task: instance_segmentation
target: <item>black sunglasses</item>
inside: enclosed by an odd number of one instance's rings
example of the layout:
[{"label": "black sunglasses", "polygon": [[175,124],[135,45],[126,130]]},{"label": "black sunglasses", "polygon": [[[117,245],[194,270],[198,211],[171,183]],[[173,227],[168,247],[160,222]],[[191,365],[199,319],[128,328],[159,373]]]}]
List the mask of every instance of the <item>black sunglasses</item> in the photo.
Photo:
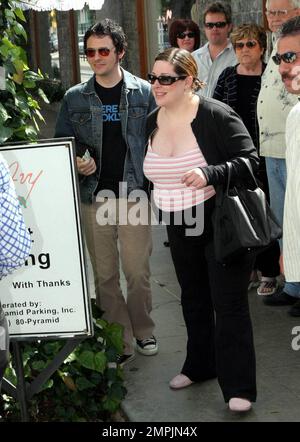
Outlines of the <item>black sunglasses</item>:
[{"label": "black sunglasses", "polygon": [[280,65],[282,60],[283,61],[286,63],[293,63],[298,58],[298,54],[300,54],[300,52],[296,52],[290,51],[282,54],[276,53],[273,57],[272,55],[272,59],[276,65]]},{"label": "black sunglasses", "polygon": [[214,27],[219,28],[224,28],[227,24],[227,22],[225,21],[221,21],[217,22],[208,22],[204,23],[204,25],[206,28],[213,29]]},{"label": "black sunglasses", "polygon": [[186,38],[186,37],[190,38],[194,38],[195,37],[195,33],[193,32],[181,32],[177,34],[177,38],[182,39]]},{"label": "black sunglasses", "polygon": [[257,42],[253,41],[247,41],[246,43],[240,42],[235,43],[234,46],[237,49],[243,49],[245,45],[248,48],[252,49],[253,48],[257,45]]},{"label": "black sunglasses", "polygon": [[86,56],[90,58],[94,57],[98,51],[98,55],[102,55],[100,56],[105,57],[109,56],[110,53],[113,48],[110,49],[105,47],[103,47],[101,48],[96,49],[92,48],[87,48],[85,51]]},{"label": "black sunglasses", "polygon": [[179,80],[182,80],[188,77],[186,76],[181,76],[175,77],[167,75],[156,76],[152,74],[148,74],[147,79],[148,77],[148,81],[153,85],[157,79],[160,85],[170,85]]}]

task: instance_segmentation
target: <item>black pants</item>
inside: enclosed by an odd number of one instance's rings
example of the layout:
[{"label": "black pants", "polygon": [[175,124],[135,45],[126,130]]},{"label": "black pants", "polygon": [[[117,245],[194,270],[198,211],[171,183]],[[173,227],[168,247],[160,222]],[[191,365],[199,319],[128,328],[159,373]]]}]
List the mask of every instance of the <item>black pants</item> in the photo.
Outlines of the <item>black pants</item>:
[{"label": "black pants", "polygon": [[[262,274],[262,276],[269,277],[277,277],[280,273],[279,261],[280,255],[280,249],[278,241],[274,241],[268,248],[262,251],[258,254],[254,264],[254,269],[259,270]],[[265,162],[265,158],[260,156],[260,161],[259,170],[257,176],[258,182],[260,187],[265,193],[267,197],[268,202],[270,202],[268,180]]]},{"label": "black pants", "polygon": [[185,235],[186,225],[175,225],[171,224],[167,226],[170,243],[171,252],[177,276],[182,292],[182,307],[188,335],[187,350],[187,355],[181,372],[194,381],[203,381],[217,376],[226,402],[233,397],[239,397],[255,401],[256,392],[255,356],[251,321],[249,311],[247,289],[255,255],[249,254],[239,258],[233,265],[223,266],[215,261],[212,237],[211,214],[214,202],[209,200],[205,205],[205,230],[201,236],[189,237]]},{"label": "black pants", "polygon": [[272,277],[274,278],[280,274],[279,260],[280,256],[280,249],[278,241],[276,240],[267,248],[261,252],[257,254],[257,256],[254,265],[254,269],[259,270],[262,274],[262,276],[268,277]]}]

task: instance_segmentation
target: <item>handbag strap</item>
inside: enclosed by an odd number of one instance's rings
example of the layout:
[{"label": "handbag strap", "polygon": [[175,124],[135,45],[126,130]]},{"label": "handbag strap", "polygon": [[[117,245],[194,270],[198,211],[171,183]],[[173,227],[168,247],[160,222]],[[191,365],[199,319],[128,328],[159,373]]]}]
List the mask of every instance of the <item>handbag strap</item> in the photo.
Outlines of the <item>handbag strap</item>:
[{"label": "handbag strap", "polygon": [[[250,161],[248,158],[240,157],[240,159],[246,166],[248,170],[250,176],[256,188],[259,187],[256,180],[255,176],[254,176]],[[232,172],[232,162],[228,162],[227,160],[226,164],[227,172],[227,179],[226,194],[228,195],[231,180]]]},{"label": "handbag strap", "polygon": [[226,195],[228,195],[231,178],[232,164],[231,162],[226,162],[227,174],[227,182],[226,191]]}]

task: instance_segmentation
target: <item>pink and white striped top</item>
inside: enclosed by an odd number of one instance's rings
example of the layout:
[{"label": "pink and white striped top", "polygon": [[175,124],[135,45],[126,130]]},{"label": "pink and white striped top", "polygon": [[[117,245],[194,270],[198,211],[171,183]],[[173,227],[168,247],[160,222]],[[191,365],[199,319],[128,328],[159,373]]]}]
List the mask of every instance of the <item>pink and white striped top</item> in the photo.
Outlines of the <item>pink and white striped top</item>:
[{"label": "pink and white striped top", "polygon": [[158,208],[166,212],[181,211],[204,202],[216,194],[213,186],[208,186],[199,190],[193,187],[188,187],[181,182],[183,174],[195,168],[207,166],[207,163],[199,147],[197,147],[181,155],[173,156],[162,156],[152,151],[151,146],[149,141],[148,150],[144,162],[144,175],[154,184],[153,197],[154,201]]}]

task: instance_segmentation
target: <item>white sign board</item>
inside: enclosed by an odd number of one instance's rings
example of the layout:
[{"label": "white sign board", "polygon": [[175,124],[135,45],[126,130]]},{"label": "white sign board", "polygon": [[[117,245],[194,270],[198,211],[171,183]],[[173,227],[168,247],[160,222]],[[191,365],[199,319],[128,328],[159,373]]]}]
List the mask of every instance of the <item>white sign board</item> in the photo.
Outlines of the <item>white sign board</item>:
[{"label": "white sign board", "polygon": [[8,321],[11,337],[21,338],[58,337],[68,337],[92,334],[92,326],[85,264],[79,212],[78,191],[72,141],[51,140],[37,144],[2,146],[0,149],[9,166],[23,212],[26,224],[32,237],[32,249],[26,265],[1,281],[1,302]]}]

